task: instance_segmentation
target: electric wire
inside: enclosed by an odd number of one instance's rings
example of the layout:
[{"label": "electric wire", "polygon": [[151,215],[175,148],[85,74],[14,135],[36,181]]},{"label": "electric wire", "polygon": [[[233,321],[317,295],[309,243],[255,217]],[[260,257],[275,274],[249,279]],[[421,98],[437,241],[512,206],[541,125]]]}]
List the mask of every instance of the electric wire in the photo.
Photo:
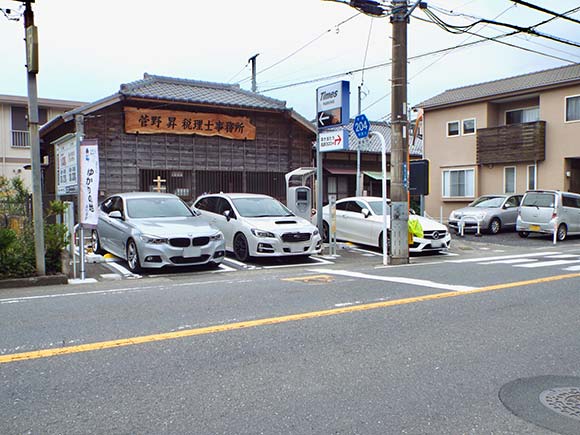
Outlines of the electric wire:
[{"label": "electric wire", "polygon": [[[320,39],[328,33],[338,28],[342,25],[357,17],[361,15],[361,13],[357,13],[328,29],[313,39],[291,53],[273,64],[257,72],[256,76],[257,75],[261,74],[275,67],[289,59],[312,44]],[[251,80],[251,77],[248,77],[236,83],[241,84]]]},{"label": "electric wire", "polygon": [[562,14],[551,10],[546,9],[542,7],[522,0],[510,0],[513,2],[520,5],[549,14],[554,16],[557,18],[561,18],[575,23],[580,25],[580,21]]}]

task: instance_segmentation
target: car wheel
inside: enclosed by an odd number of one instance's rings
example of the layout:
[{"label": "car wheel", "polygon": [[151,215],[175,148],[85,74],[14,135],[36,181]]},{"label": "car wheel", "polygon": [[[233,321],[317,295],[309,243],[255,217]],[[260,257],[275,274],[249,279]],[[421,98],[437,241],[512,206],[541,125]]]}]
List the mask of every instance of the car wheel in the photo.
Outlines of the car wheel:
[{"label": "car wheel", "polygon": [[[389,230],[387,233],[387,255],[390,255],[391,249],[391,234]],[[379,236],[379,240],[378,247],[381,251],[382,253],[383,243],[383,234],[381,231],[381,234]]]},{"label": "car wheel", "polygon": [[519,231],[518,234],[521,238],[527,238],[529,236],[529,232],[527,231]]},{"label": "car wheel", "polygon": [[102,248],[97,230],[93,230],[91,234],[93,252],[96,254],[102,255],[106,253],[106,251]]},{"label": "car wheel", "polygon": [[488,229],[489,232],[494,235],[499,233],[501,229],[501,223],[499,219],[497,218],[493,218],[490,223]]},{"label": "car wheel", "polygon": [[133,239],[129,239],[126,250],[126,257],[128,265],[130,271],[134,273],[139,273],[141,270],[141,266],[138,252],[136,244]]},{"label": "car wheel", "polygon": [[557,240],[559,241],[564,241],[567,235],[567,226],[564,224],[560,224],[557,231]]},{"label": "car wheel", "polygon": [[329,238],[329,224],[325,221],[323,221],[323,231],[322,238],[324,243],[329,243],[330,239]]},{"label": "car wheel", "polygon": [[240,233],[235,236],[234,241],[234,246],[233,246],[235,257],[236,255],[237,260],[244,262],[250,259],[248,243],[246,237]]}]

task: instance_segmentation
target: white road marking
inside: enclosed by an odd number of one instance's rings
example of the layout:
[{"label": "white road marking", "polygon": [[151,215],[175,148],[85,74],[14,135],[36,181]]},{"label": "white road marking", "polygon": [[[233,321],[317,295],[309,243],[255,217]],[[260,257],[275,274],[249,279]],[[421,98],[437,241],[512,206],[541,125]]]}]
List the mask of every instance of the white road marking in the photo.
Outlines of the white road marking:
[{"label": "white road marking", "polygon": [[231,258],[224,258],[222,264],[225,262],[231,263],[237,266],[247,269],[256,269],[257,267],[253,265],[249,265],[247,264]]},{"label": "white road marking", "polygon": [[217,273],[232,272],[237,270],[237,269],[230,267],[222,263],[219,266],[218,270],[211,272],[213,273]]},{"label": "white road marking", "polygon": [[119,264],[120,263],[112,262],[110,263],[105,263],[105,266],[109,268],[114,269],[122,274],[124,277],[129,278],[141,278],[141,275],[135,274],[131,272],[127,269]]},{"label": "white road marking", "polygon": [[[270,266],[263,266],[264,269],[288,268],[296,267],[300,267],[300,266],[304,267],[313,266],[313,264],[311,263],[299,263],[297,264],[280,265]],[[335,263],[321,258],[313,257],[309,257],[313,260],[317,261],[318,263],[324,265],[333,264]]]},{"label": "white road marking", "polygon": [[375,256],[382,256],[382,253],[378,253],[373,251],[363,249],[349,246],[349,247],[345,248],[352,251],[360,252],[365,254],[369,254]]},{"label": "white road marking", "polygon": [[567,268],[563,269],[567,271],[571,271],[575,272],[580,271],[580,265],[576,265],[578,266],[571,266]]},{"label": "white road marking", "polygon": [[553,266],[559,266],[569,264],[580,263],[580,260],[558,260],[554,261],[546,261],[534,263],[515,265],[513,266],[515,267],[530,268],[535,268]]},{"label": "white road marking", "polygon": [[559,255],[552,255],[546,256],[546,258],[555,259],[567,259],[574,258],[578,259],[580,256],[577,254],[563,254]]},{"label": "white road marking", "polygon": [[528,263],[538,261],[537,259],[527,258],[520,258],[522,259],[517,258],[519,259],[515,259],[499,260],[486,262],[476,263],[481,265],[502,264],[509,264]]},{"label": "white road marking", "polygon": [[390,277],[380,276],[342,270],[316,269],[309,269],[309,271],[317,273],[332,274],[357,278],[391,282],[440,289],[451,291],[469,291],[475,289],[474,287],[459,285],[453,285],[433,282],[433,281],[410,278],[402,277]]},{"label": "white road marking", "polygon": [[484,257],[455,260],[446,260],[447,262],[456,263],[462,263],[479,262],[486,261],[505,260],[518,258],[537,257],[551,255],[561,254],[561,252],[537,252],[539,253],[534,253],[511,255],[500,256],[490,257]]}]

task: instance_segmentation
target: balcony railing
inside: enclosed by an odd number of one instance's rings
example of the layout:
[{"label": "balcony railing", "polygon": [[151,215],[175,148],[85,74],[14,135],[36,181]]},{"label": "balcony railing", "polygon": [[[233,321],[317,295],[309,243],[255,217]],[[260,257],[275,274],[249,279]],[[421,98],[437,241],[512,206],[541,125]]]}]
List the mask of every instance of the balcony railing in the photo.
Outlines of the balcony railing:
[{"label": "balcony railing", "polygon": [[12,147],[19,148],[26,148],[30,146],[29,137],[29,132],[27,131],[19,131],[13,130],[12,133]]},{"label": "balcony railing", "polygon": [[494,164],[509,163],[525,161],[541,161],[545,159],[545,133],[546,121],[538,121],[525,123],[507,125],[498,127],[477,129],[477,164]]}]

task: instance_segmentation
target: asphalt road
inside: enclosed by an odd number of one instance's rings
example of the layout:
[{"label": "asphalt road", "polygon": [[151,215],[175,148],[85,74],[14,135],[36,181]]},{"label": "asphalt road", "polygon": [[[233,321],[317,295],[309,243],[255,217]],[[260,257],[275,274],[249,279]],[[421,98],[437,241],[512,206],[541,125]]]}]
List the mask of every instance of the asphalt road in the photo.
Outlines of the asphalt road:
[{"label": "asphalt road", "polygon": [[0,300],[0,434],[180,433],[203,434],[518,434],[580,433],[580,420],[539,405],[536,390],[560,386],[580,388],[580,351],[577,335],[580,325],[580,241],[571,240],[554,246],[549,243],[521,246],[488,241],[457,240],[455,256],[419,256],[408,266],[381,267],[380,256],[370,254],[361,261],[340,261],[287,268],[262,268],[223,273],[172,274],[87,285],[2,291]]}]

